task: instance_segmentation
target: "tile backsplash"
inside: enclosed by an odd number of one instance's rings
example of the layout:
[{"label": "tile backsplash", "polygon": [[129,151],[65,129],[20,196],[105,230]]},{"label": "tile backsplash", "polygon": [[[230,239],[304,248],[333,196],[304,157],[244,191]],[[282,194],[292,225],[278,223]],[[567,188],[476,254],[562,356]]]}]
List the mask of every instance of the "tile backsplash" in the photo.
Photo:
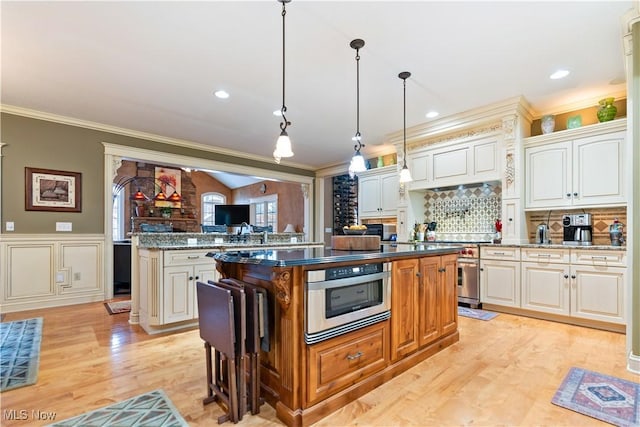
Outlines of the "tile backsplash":
[{"label": "tile backsplash", "polygon": [[[626,225],[627,221],[627,212],[625,207],[616,207],[612,208],[603,208],[542,211],[526,212],[528,236],[530,242],[534,242],[536,229],[539,224],[548,222],[551,242],[555,244],[561,244],[563,240],[563,234],[562,215],[567,214],[591,213],[592,217],[593,230],[592,235],[592,241],[594,245],[609,245],[611,242],[609,234],[609,226],[616,218],[622,223]],[[626,228],[623,228],[623,235],[626,241]]]},{"label": "tile backsplash", "polygon": [[493,238],[495,231],[495,220],[501,217],[501,202],[502,188],[499,182],[482,184],[468,185],[458,187],[438,190],[427,190],[424,197],[424,222],[437,222],[436,234],[438,240],[478,240],[489,241]]}]

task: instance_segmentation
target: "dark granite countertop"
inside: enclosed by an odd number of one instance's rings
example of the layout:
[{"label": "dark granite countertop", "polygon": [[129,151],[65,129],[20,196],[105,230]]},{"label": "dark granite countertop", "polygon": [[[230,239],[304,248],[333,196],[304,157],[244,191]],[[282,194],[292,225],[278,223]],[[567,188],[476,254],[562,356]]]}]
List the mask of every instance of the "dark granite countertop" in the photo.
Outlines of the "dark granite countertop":
[{"label": "dark granite countertop", "polygon": [[460,249],[460,245],[450,245],[438,244],[434,245],[424,244],[387,244],[381,245],[380,250],[362,251],[342,251],[321,247],[316,247],[300,249],[282,250],[228,251],[223,253],[212,252],[206,255],[224,262],[254,264],[283,267],[288,266],[304,266],[337,262],[377,260],[399,258],[409,256],[427,256],[457,253]]}]

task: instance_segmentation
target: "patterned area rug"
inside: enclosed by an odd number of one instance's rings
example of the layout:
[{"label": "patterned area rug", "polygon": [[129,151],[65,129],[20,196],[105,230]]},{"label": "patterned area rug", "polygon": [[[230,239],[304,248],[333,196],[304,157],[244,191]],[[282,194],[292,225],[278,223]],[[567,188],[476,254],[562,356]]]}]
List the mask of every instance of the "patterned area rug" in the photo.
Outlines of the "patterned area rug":
[{"label": "patterned area rug", "polygon": [[42,331],[43,319],[43,317],[0,323],[0,392],[23,386],[34,384],[37,379]]},{"label": "patterned area rug", "polygon": [[188,427],[188,423],[183,418],[163,391],[159,389],[148,393],[142,394],[118,403],[73,417],[50,425],[52,427],[84,427],[88,426],[95,427],[119,426],[136,427]]},{"label": "patterned area rug", "polygon": [[557,405],[617,426],[640,426],[640,384],[586,370],[580,368],[572,367],[554,396],[551,402]]},{"label": "patterned area rug", "polygon": [[492,319],[498,315],[498,313],[491,312],[483,310],[470,308],[466,307],[458,306],[458,315],[461,316],[472,318],[480,320],[487,321]]},{"label": "patterned area rug", "polygon": [[123,313],[131,311],[131,303],[130,299],[125,301],[105,302],[104,304],[107,310],[111,315]]}]

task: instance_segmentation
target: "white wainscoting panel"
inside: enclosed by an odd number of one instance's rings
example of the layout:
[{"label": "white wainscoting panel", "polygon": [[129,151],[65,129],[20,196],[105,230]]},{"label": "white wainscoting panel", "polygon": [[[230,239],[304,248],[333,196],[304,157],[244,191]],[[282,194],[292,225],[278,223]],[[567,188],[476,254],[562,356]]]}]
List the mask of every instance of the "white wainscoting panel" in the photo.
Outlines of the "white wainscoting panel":
[{"label": "white wainscoting panel", "polygon": [[5,233],[0,236],[0,301],[3,313],[99,301],[105,300],[104,235],[23,235]]}]

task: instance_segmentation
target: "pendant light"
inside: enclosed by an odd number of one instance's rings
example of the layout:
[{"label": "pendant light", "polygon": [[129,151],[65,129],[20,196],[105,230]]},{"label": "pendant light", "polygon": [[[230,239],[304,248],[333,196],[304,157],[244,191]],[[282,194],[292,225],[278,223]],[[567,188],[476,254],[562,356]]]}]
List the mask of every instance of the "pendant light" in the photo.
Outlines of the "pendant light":
[{"label": "pendant light", "polygon": [[286,129],[292,123],[287,120],[285,114],[287,110],[285,103],[285,17],[286,13],[285,4],[290,2],[292,0],[276,0],[282,4],[282,13],[281,11],[282,19],[282,102],[281,113],[283,121],[280,124],[281,132],[277,140],[275,149],[273,155],[275,162],[279,164],[281,159],[287,157],[291,157],[295,154],[292,151],[291,142]]},{"label": "pendant light", "polygon": [[412,76],[410,72],[405,71],[400,73],[398,77],[403,80],[403,117],[404,121],[403,126],[403,166],[400,172],[399,182],[404,183],[411,182],[412,178],[406,162],[406,79]]},{"label": "pendant light", "polygon": [[350,42],[350,47],[356,50],[357,78],[357,97],[356,102],[357,106],[356,123],[356,132],[353,139],[357,142],[354,146],[355,152],[351,160],[349,168],[349,174],[352,178],[356,174],[366,170],[365,160],[360,151],[365,145],[361,143],[361,135],[359,129],[359,59],[360,61],[359,51],[365,44],[364,40],[360,39],[355,39]]}]

